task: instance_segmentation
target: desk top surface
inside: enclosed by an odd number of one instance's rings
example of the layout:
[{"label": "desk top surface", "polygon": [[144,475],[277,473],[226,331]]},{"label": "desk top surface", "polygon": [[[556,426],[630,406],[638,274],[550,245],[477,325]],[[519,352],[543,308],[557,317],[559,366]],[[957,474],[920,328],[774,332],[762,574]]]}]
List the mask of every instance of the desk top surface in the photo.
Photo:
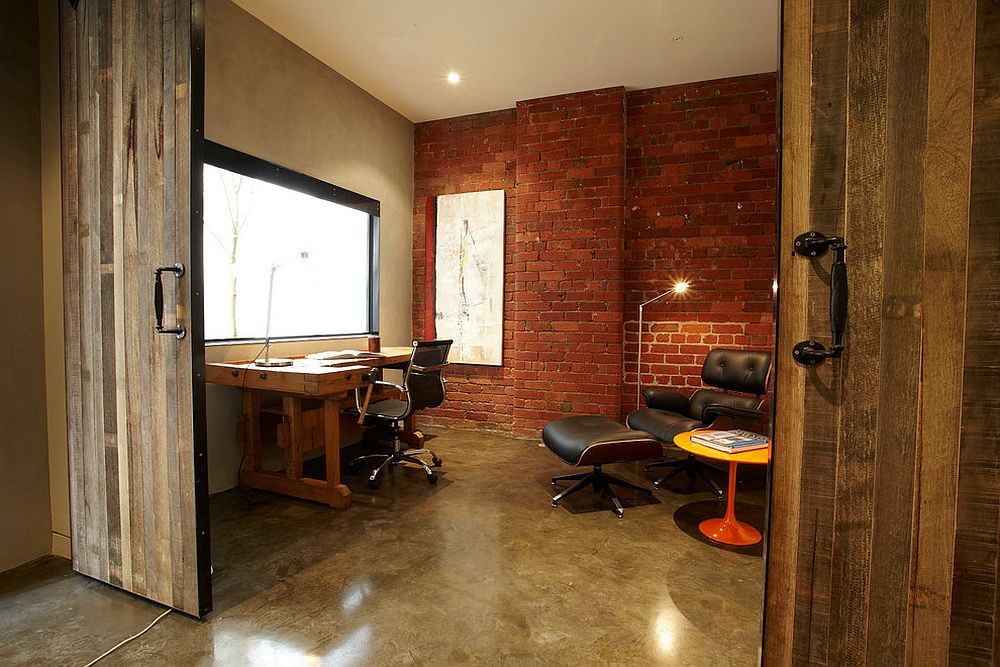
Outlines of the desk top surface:
[{"label": "desk top surface", "polygon": [[412,347],[387,347],[382,350],[384,357],[352,358],[325,361],[300,357],[290,357],[294,362],[291,366],[277,367],[262,367],[254,365],[254,360],[245,360],[230,362],[211,362],[206,364],[206,381],[210,383],[253,389],[315,396],[328,395],[361,386],[364,382],[362,375],[371,368],[404,363],[410,359]]},{"label": "desk top surface", "polygon": [[708,429],[682,433],[674,437],[674,444],[686,451],[695,455],[722,461],[749,464],[767,464],[770,459],[771,446],[746,452],[731,454],[693,442],[690,439],[692,435],[699,432],[704,433],[713,431]]}]

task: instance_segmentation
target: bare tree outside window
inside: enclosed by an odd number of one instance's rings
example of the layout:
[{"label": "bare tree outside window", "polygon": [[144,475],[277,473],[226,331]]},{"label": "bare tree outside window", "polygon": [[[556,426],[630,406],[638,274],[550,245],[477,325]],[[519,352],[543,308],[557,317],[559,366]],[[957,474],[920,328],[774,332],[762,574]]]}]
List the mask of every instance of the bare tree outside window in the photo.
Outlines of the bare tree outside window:
[{"label": "bare tree outside window", "polygon": [[[206,341],[251,340],[264,337],[268,332],[268,302],[272,303],[270,332],[274,338],[365,333],[369,322],[370,242],[371,214],[272,182],[206,163],[204,170],[204,297]],[[283,267],[271,285],[272,268],[278,264]],[[309,255],[309,262],[292,261],[305,252]]]},{"label": "bare tree outside window", "polygon": [[243,175],[223,170],[216,170],[225,198],[228,215],[227,219],[219,218],[219,223],[228,222],[228,226],[217,230],[209,223],[204,226],[229,258],[229,276],[231,285],[228,314],[230,334],[232,338],[238,338],[237,311],[238,278],[236,268],[240,235],[246,224],[250,214],[249,201],[253,200],[254,188],[252,179],[246,179]]}]

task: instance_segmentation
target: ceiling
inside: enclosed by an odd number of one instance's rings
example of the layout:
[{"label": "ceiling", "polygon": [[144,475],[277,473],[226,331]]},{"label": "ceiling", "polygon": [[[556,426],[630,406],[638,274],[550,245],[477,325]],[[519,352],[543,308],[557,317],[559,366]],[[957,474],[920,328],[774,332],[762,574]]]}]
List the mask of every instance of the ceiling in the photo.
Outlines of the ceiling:
[{"label": "ceiling", "polygon": [[[357,0],[235,0],[236,3],[297,45],[414,122],[513,107],[518,100],[613,86],[639,89],[776,70],[777,60],[777,0]],[[452,85],[445,80],[450,70],[461,74],[460,84]]]}]

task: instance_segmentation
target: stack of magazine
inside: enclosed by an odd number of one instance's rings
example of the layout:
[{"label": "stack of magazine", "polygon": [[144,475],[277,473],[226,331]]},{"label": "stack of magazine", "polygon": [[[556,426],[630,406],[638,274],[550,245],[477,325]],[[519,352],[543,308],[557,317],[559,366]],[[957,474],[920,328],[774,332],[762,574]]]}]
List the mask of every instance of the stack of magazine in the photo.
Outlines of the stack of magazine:
[{"label": "stack of magazine", "polygon": [[730,454],[766,448],[769,444],[769,439],[765,436],[742,430],[729,430],[727,431],[699,432],[691,436],[691,441],[698,444]]}]

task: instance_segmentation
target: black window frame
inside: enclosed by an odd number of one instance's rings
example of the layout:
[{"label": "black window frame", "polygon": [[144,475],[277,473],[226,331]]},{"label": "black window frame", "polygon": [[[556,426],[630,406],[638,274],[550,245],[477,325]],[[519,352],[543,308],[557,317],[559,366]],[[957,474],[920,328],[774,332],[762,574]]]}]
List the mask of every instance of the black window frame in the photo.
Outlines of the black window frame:
[{"label": "black window frame", "polygon": [[[203,163],[218,168],[270,183],[366,213],[369,217],[368,236],[368,265],[369,269],[367,331],[342,333],[282,336],[271,336],[271,341],[299,341],[353,338],[379,335],[379,256],[380,234],[380,202],[375,199],[215,142],[204,140]],[[261,337],[205,339],[205,346],[262,343],[265,339]]]}]

